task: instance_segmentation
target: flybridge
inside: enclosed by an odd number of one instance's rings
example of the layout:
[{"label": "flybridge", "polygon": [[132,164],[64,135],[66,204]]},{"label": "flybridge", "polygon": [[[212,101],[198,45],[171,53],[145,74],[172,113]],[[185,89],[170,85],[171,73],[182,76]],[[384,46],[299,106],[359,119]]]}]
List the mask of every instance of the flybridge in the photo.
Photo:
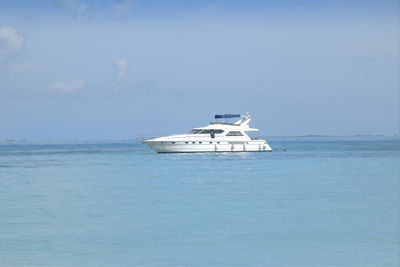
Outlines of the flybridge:
[{"label": "flybridge", "polygon": [[215,119],[220,119],[235,118],[240,118],[240,114],[226,114],[218,115],[219,114],[215,115]]}]

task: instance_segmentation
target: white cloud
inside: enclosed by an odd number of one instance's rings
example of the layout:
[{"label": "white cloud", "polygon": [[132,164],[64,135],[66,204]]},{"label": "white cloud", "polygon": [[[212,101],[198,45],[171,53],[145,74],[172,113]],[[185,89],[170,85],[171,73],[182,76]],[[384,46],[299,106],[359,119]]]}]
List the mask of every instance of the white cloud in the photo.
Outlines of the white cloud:
[{"label": "white cloud", "polygon": [[76,91],[80,89],[84,86],[84,82],[81,80],[72,80],[71,82],[59,81],[55,82],[50,85],[50,89],[54,91],[65,93],[68,93]]},{"label": "white cloud", "polygon": [[25,72],[34,71],[38,68],[38,64],[37,63],[33,61],[28,59],[20,63],[13,63],[8,65],[9,70],[17,72]]},{"label": "white cloud", "polygon": [[126,78],[128,70],[128,66],[129,66],[126,60],[122,59],[119,59],[114,63],[115,71],[119,80],[124,80]]},{"label": "white cloud", "polygon": [[4,58],[10,54],[17,53],[22,49],[24,42],[24,37],[15,30],[14,28],[6,26],[2,26],[1,28],[0,26],[0,60]]}]

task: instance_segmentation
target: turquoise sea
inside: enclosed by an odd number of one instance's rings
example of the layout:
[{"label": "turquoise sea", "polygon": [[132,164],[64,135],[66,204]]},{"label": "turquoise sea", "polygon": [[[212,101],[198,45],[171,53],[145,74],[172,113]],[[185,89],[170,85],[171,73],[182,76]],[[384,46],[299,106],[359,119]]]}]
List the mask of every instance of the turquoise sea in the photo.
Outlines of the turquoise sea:
[{"label": "turquoise sea", "polygon": [[399,266],[399,200],[400,138],[376,137],[309,137],[305,138],[268,138],[271,147],[279,151],[268,153],[187,154],[157,154],[139,142],[90,142],[66,144],[56,143],[0,143],[0,266],[319,266]]}]

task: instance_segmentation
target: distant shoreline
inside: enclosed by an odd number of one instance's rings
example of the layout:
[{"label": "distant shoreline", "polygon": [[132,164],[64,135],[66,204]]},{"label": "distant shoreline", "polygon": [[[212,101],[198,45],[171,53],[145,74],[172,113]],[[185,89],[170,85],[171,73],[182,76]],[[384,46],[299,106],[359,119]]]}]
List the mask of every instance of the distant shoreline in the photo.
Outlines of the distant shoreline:
[{"label": "distant shoreline", "polygon": [[304,135],[286,136],[266,136],[272,138],[280,137],[285,137],[292,138],[297,137],[295,138],[302,137],[308,138],[319,137],[398,137],[398,135],[392,135],[374,134],[360,134],[356,135]]},{"label": "distant shoreline", "polygon": [[[77,140],[65,139],[49,139],[45,140],[33,139],[32,140],[26,139],[8,139],[0,140],[0,145],[21,144],[75,144],[93,144],[100,143],[104,144],[121,143],[119,144],[128,143],[135,143],[140,142],[143,138],[152,135],[144,135],[129,139],[101,139],[83,140],[75,139]],[[264,138],[268,139],[275,138],[288,138],[286,139],[295,138],[310,138],[308,139],[317,138],[389,138],[400,139],[400,135],[383,135],[379,134],[373,135],[363,135],[307,135],[285,136],[257,136],[260,138]]]}]

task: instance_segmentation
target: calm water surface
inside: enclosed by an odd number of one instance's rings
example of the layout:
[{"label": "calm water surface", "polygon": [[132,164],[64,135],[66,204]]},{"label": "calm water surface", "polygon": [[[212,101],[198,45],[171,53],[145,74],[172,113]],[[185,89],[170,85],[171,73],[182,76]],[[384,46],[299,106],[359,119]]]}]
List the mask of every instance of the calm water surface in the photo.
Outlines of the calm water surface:
[{"label": "calm water surface", "polygon": [[283,152],[216,154],[157,154],[140,143],[47,144],[0,144],[0,266],[399,266],[399,185],[400,141],[394,138],[270,138],[269,142],[272,148]]}]

